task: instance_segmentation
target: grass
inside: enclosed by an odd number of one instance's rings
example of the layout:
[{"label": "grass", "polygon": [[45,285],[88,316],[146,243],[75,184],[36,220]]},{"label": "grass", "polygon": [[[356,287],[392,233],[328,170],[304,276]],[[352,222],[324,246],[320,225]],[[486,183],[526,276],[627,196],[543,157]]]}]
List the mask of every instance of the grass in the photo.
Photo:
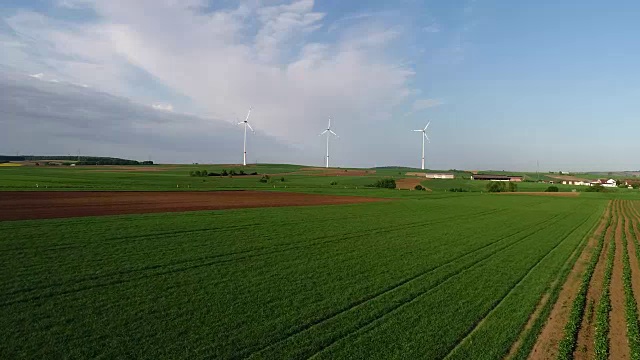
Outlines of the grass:
[{"label": "grass", "polygon": [[[255,209],[28,221],[0,222],[0,287],[1,327],[8,330],[0,344],[0,358],[62,357],[155,358],[415,358],[496,358],[506,353],[545,291],[597,222],[607,201],[597,198],[514,197],[443,193],[384,203],[312,207]],[[413,194],[418,192],[389,190],[392,194]]]}]

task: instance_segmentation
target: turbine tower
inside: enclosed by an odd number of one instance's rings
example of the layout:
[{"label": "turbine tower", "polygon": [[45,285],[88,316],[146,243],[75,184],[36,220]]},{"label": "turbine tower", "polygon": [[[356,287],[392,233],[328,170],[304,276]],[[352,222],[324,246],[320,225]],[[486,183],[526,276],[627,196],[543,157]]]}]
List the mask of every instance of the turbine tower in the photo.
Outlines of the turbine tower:
[{"label": "turbine tower", "polygon": [[332,134],[337,137],[339,137],[336,133],[331,130],[331,120],[329,117],[328,126],[319,136],[324,135],[326,132],[326,168],[330,167],[329,166],[329,139],[331,134]]},{"label": "turbine tower", "polygon": [[422,152],[421,165],[421,169],[424,170],[425,168],[425,139],[430,142],[430,141],[426,133],[426,131],[429,125],[430,125],[430,120],[427,125],[423,129],[413,130],[415,132],[421,132],[423,136],[422,137]]},{"label": "turbine tower", "polygon": [[248,122],[252,109],[253,108],[250,108],[246,117],[244,121],[243,122],[239,122],[238,125],[243,124],[244,126],[244,131],[243,152],[243,166],[246,166],[246,153],[247,155],[246,148],[247,130],[247,126],[253,133],[254,131],[253,129]]}]

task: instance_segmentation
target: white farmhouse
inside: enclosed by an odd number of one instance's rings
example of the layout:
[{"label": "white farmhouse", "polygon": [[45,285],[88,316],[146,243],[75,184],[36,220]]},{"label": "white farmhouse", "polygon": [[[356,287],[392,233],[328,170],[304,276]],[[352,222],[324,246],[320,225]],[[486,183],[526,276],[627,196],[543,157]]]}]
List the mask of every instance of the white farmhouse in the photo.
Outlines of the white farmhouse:
[{"label": "white farmhouse", "polygon": [[602,185],[604,187],[616,187],[617,185],[616,180],[614,179],[607,179],[609,180],[603,179],[599,179],[595,181],[593,181],[588,185],[593,186],[594,186],[598,184]]}]

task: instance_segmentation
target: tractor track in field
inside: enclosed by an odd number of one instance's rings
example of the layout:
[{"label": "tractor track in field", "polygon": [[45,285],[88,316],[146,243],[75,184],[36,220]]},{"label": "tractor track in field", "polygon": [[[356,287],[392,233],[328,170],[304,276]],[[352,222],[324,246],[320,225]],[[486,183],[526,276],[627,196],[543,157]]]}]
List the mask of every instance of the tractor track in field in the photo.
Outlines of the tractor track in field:
[{"label": "tractor track in field", "polygon": [[[504,358],[509,359],[526,354],[534,348],[536,342],[530,343],[530,348],[522,348],[529,345],[525,344],[531,337],[538,337],[543,330],[544,323],[540,324],[543,314],[546,318],[551,315],[554,308],[554,304],[560,297],[561,292],[566,289],[562,286],[566,283],[570,282],[570,275],[582,273],[576,269],[584,269],[589,260],[591,251],[597,247],[599,239],[603,233],[607,228],[607,220],[610,215],[610,202],[605,209],[604,213],[600,220],[587,235],[583,241],[575,248],[563,266],[561,271],[545,291],[542,295],[534,310],[531,314],[527,322],[521,330],[518,337],[507,353]],[[537,333],[531,333],[534,326],[538,326]],[[569,301],[574,302],[572,297]],[[577,277],[575,281],[580,281]]]},{"label": "tractor track in field", "polygon": [[[519,234],[533,228],[537,228],[533,232],[521,237],[506,245],[486,255],[467,264],[467,267],[456,270],[449,274],[446,278],[436,282],[429,287],[421,290],[403,299],[395,300],[395,304],[381,314],[367,320],[362,324],[357,325],[355,329],[349,331],[345,334],[339,336],[335,336],[331,339],[327,341],[329,343],[319,347],[313,354],[305,355],[307,357],[312,357],[322,352],[332,346],[336,343],[354,334],[371,330],[378,323],[393,313],[415,301],[421,297],[430,293],[454,278],[483,262],[504,251],[524,241],[528,238],[538,233],[544,229],[543,224],[551,225],[561,221],[571,215],[567,215],[556,221],[559,216],[555,216],[542,222],[517,232]],[[475,250],[449,262],[412,277],[407,280],[390,287],[370,298],[346,309],[333,316],[311,325],[301,331],[298,331],[275,343],[264,347],[264,348],[243,356],[239,354],[242,357],[250,357],[287,340],[287,339],[307,330],[312,327],[337,316],[359,306],[361,306],[397,289],[404,285],[455,261],[481,250],[486,247],[502,241],[516,235],[511,235]]]},{"label": "tractor track in field", "polygon": [[[372,321],[363,327],[362,327],[351,334],[360,333],[355,336],[361,336],[366,333],[372,330],[380,324],[384,319],[392,313],[416,300],[420,297],[434,290],[440,286],[444,284],[453,278],[469,270],[479,264],[492,257],[497,253],[491,255],[474,263],[470,266],[451,276],[447,279],[435,287],[424,293],[402,304],[390,311],[384,314],[380,317]],[[339,341],[347,337],[348,336],[344,336],[311,356],[314,356],[320,353]],[[500,250],[501,251],[516,244],[514,243]],[[519,243],[523,241],[527,238],[525,238],[516,243]],[[540,230],[531,235],[533,235],[542,230]],[[533,266],[537,265],[537,261]]]},{"label": "tractor track in field", "polygon": [[[511,243],[488,254],[484,257],[476,261],[471,263],[470,267],[480,262],[490,258],[500,252],[523,241],[541,231],[543,224],[551,223],[554,224],[569,216],[567,215],[561,219],[553,222],[560,215],[556,215],[542,221],[503,237],[495,241],[482,246],[444,263],[416,274],[392,285],[380,291],[348,305],[343,308],[331,313],[327,316],[307,324],[298,327],[282,337],[281,339],[255,350],[248,348],[241,352],[251,352],[248,354],[238,354],[233,358],[247,358],[283,343],[289,339],[314,327],[348,312],[356,308],[364,305],[398,289],[405,285],[410,283],[443,267],[454,263],[463,258],[473,254],[498,243],[532,229],[536,229],[535,231],[520,238]],[[446,279],[420,292],[414,296],[410,300],[397,305],[392,311],[405,304],[429,292],[463,271],[467,268],[458,271],[451,275]],[[357,329],[348,334],[355,332]]]},{"label": "tractor track in field", "polygon": [[[445,359],[448,358],[474,334],[482,325],[485,321],[503,302],[522,282],[526,280],[529,276],[540,264],[545,259],[557,249],[561,244],[565,242],[567,238],[588,221],[591,217],[586,217],[585,220],[575,227],[564,236],[562,240],[555,245],[527,271],[511,289],[510,289],[497,301],[493,305],[475,324],[470,327],[470,331],[468,331],[458,343],[453,346],[445,357]],[[580,241],[576,246],[576,247],[580,247]]]},{"label": "tractor track in field", "polygon": [[[145,272],[150,270],[161,269],[180,265],[232,256],[249,254],[257,251],[279,247],[283,247],[283,249],[261,252],[253,255],[236,257],[219,261],[209,261],[202,266],[209,266],[276,254],[298,249],[308,248],[363,237],[419,227],[425,226],[425,222],[418,221],[389,228],[382,228],[367,232],[362,232],[352,233],[347,236],[342,236],[338,239],[322,241],[315,241],[311,243],[300,244],[292,242],[236,252],[194,258],[177,261],[167,264],[160,264],[152,265],[140,268],[97,275],[86,278],[75,279],[75,284],[92,281]],[[59,287],[62,283],[58,283],[40,287],[34,287],[7,292],[4,295],[14,295]],[[479,218],[497,213],[504,210],[495,209],[485,212],[475,214],[468,218]],[[18,302],[29,301],[29,299],[0,303],[0,307]],[[153,276],[155,273],[132,278],[126,282]],[[447,222],[451,219],[449,218],[431,222],[427,224],[435,224]],[[188,270],[201,267],[198,263],[184,268]],[[334,235],[316,237],[311,241],[330,238]],[[92,289],[89,286],[85,287],[80,286],[79,291]],[[160,273],[161,274],[167,274],[172,272]],[[62,295],[69,293],[65,292],[60,294]]]}]

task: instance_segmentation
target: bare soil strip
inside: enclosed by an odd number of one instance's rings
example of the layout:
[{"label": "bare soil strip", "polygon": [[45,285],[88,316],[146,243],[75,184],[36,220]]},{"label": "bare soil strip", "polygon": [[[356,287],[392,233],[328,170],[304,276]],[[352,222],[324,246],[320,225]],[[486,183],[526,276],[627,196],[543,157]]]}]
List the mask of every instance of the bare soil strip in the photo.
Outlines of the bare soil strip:
[{"label": "bare soil strip", "polygon": [[610,292],[611,298],[610,326],[609,340],[610,342],[610,358],[623,360],[630,358],[630,351],[627,338],[626,330],[625,305],[623,277],[623,267],[622,252],[626,250],[623,245],[622,237],[623,231],[623,219],[624,209],[620,206],[622,211],[620,211],[616,228],[615,237],[616,247]]},{"label": "bare soil strip", "polygon": [[299,206],[345,204],[385,201],[385,199],[360,197],[278,192],[252,191],[177,192],[46,192],[0,192],[0,221],[13,220],[41,219],[130,214],[232,209],[243,208]]},{"label": "bare soil strip", "polygon": [[611,240],[614,235],[615,227],[615,220],[619,215],[619,201],[614,200],[612,214],[614,221],[607,231],[604,242],[604,246],[601,253],[593,275],[590,282],[586,300],[586,305],[589,310],[585,312],[578,335],[576,348],[574,352],[574,358],[580,360],[592,359],[594,354],[595,324],[595,309],[600,301],[602,293],[607,254],[608,254]]},{"label": "bare soil strip", "polygon": [[569,274],[566,281],[561,290],[557,300],[552,309],[548,319],[539,336],[529,356],[530,359],[549,359],[556,358],[558,351],[558,345],[564,334],[564,327],[568,320],[572,305],[579,288],[583,274],[589,262],[592,253],[597,246],[598,240],[605,228],[612,209],[612,204],[610,201],[600,223]]}]

